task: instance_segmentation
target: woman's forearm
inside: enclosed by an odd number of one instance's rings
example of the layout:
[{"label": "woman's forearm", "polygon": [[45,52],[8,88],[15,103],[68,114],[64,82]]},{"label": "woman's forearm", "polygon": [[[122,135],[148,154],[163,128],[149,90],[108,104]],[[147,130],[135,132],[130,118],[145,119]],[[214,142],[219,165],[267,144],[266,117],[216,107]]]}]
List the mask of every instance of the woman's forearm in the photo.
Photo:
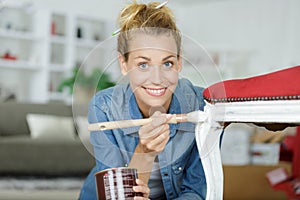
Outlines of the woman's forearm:
[{"label": "woman's forearm", "polygon": [[147,184],[149,180],[153,165],[156,155],[152,153],[145,153],[141,145],[137,145],[137,146],[133,155],[130,162],[129,167],[132,168],[136,168],[138,172],[138,176],[143,182]]}]

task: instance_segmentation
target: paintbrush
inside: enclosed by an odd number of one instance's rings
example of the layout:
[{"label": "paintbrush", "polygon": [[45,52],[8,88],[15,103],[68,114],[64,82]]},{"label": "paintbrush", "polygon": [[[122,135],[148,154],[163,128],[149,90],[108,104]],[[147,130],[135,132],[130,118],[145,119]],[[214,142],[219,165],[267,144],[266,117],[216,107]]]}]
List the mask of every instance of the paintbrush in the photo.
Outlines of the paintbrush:
[{"label": "paintbrush", "polygon": [[[144,119],[128,120],[112,121],[106,122],[102,122],[90,124],[88,126],[88,130],[91,131],[99,131],[115,129],[122,128],[126,128],[136,126],[141,126],[149,123],[153,120],[150,118],[146,118]],[[175,124],[185,122],[191,122],[196,123],[200,121],[204,121],[206,118],[206,114],[202,111],[195,111],[185,114],[172,114],[170,119],[169,119],[167,123],[171,124]]]}]

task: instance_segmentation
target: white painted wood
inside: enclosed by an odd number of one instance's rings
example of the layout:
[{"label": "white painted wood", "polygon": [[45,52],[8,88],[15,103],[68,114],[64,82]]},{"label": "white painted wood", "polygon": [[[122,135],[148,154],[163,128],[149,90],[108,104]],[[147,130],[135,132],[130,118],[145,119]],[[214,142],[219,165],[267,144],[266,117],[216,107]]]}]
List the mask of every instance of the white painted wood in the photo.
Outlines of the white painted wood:
[{"label": "white painted wood", "polygon": [[223,171],[222,166],[221,155],[219,146],[220,134],[222,130],[222,126],[215,126],[207,121],[203,123],[198,123],[195,130],[196,136],[196,140],[198,149],[205,175],[206,179],[206,184],[207,188],[206,197],[207,200],[219,200],[223,199]]},{"label": "white painted wood", "polygon": [[34,41],[38,42],[41,38],[40,38],[33,34],[35,33],[20,31],[8,30],[10,31],[4,30],[0,30],[0,37],[3,38],[13,39],[20,40],[26,40],[34,42]]},{"label": "white painted wood", "polygon": [[223,103],[218,103],[212,106],[211,107],[212,116],[215,121],[224,122],[238,122],[271,123],[291,123],[300,124],[300,100],[277,100],[279,101],[273,100],[275,101],[253,101],[245,102]]},{"label": "white painted wood", "polygon": [[38,64],[30,63],[29,61],[25,61],[19,60],[13,61],[2,59],[0,59],[0,68],[3,69],[20,70],[27,70],[32,71],[39,70],[39,66]]},{"label": "white painted wood", "polygon": [[[206,177],[207,187],[207,192],[206,199],[211,200],[219,200],[223,199],[223,174],[220,150],[219,146],[220,138],[220,134],[222,130],[221,124],[224,122],[270,123],[300,124],[300,100],[285,100],[280,101],[261,101],[245,102],[223,103],[218,103],[213,105],[208,103],[205,107],[203,112],[198,110],[198,122],[195,130],[197,145]],[[202,116],[206,114],[206,118]]]}]

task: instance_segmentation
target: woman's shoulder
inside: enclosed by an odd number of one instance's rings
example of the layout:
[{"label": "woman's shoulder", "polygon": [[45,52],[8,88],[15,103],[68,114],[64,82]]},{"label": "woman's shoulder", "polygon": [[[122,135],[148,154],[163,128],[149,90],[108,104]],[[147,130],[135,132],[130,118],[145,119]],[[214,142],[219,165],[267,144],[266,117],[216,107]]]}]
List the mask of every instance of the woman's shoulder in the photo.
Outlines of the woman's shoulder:
[{"label": "woman's shoulder", "polygon": [[128,108],[129,100],[128,100],[132,93],[132,89],[131,91],[129,84],[118,84],[116,86],[102,90],[96,93],[92,99],[91,100],[89,106],[89,113],[91,113],[91,115],[96,114],[98,115],[97,119],[101,118],[101,114],[103,119],[112,120],[119,120],[123,118],[126,113]]},{"label": "woman's shoulder", "polygon": [[195,86],[192,82],[187,79],[183,78],[179,79],[178,88],[175,93],[177,92],[177,94],[175,94],[179,100],[179,101],[184,102],[190,105],[191,107],[192,105],[195,106],[191,109],[198,109],[203,110],[204,106],[205,106],[205,102],[203,96],[204,87]]},{"label": "woman's shoulder", "polygon": [[194,85],[191,81],[185,78],[181,78],[179,81],[178,85],[181,92],[185,93],[189,93],[194,92],[196,96],[201,96],[201,97],[203,96],[203,92],[204,88],[199,86]]},{"label": "woman's shoulder", "polygon": [[[116,99],[120,100],[127,97],[125,97],[127,92],[129,88],[129,85],[125,84],[118,84],[118,85],[105,89],[99,91],[95,94],[91,100],[90,104],[97,105],[106,104],[110,104],[111,102],[112,101]],[[115,98],[116,97],[118,98]]]}]

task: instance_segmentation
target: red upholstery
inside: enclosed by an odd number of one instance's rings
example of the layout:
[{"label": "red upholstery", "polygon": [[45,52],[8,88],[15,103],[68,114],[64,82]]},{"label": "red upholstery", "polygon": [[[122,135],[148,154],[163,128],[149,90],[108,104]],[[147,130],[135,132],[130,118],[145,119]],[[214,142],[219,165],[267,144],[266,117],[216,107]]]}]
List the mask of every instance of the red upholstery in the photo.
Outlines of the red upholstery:
[{"label": "red upholstery", "polygon": [[242,79],[228,80],[217,83],[209,87],[204,90],[204,97],[207,101],[212,103],[221,102],[251,101],[264,100],[281,100],[300,99],[300,66],[296,66],[290,68],[266,74],[258,76]]}]

